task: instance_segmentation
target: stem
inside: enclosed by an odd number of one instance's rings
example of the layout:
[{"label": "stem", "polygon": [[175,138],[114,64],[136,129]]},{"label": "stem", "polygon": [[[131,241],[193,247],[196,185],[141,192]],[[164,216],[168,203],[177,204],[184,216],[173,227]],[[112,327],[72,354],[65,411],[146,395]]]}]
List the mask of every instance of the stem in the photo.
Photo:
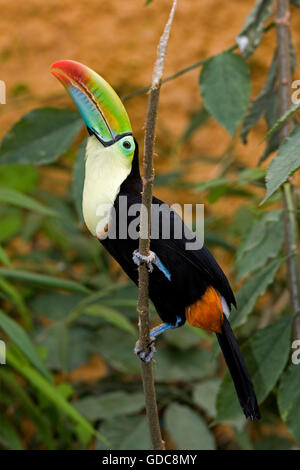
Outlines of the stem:
[{"label": "stem", "polygon": [[[177,0],[173,0],[171,11],[158,45],[157,57],[153,72],[152,83],[149,94],[146,122],[144,145],[143,172],[143,186],[142,201],[140,219],[140,228],[139,251],[143,256],[148,256],[150,248],[151,212],[152,200],[152,191],[154,178],[153,157],[157,111],[158,106],[161,82],[169,36],[175,11],[177,4]],[[152,364],[141,362],[143,386],[145,398],[145,402],[148,421],[152,445],[152,448],[156,450],[164,450],[164,443],[162,439],[159,421],[153,375]],[[137,308],[139,319],[139,341],[142,347],[146,349],[150,342],[149,331],[149,302],[148,298],[149,282],[149,274],[145,264],[139,265],[139,283],[138,304]]]},{"label": "stem", "polygon": [[[285,247],[287,257],[288,279],[288,283],[291,307],[292,312],[295,317],[294,324],[294,337],[300,340],[300,300],[299,277],[299,270],[297,250],[298,232],[297,234],[296,208],[292,178],[290,181],[284,184],[282,189],[283,211],[284,215]],[[290,105],[291,73],[289,48],[290,38],[290,17],[289,0],[277,0],[276,22],[278,55],[278,69],[280,116],[289,109]],[[288,118],[282,126],[280,134],[280,144],[289,136],[293,126],[292,120]]]}]

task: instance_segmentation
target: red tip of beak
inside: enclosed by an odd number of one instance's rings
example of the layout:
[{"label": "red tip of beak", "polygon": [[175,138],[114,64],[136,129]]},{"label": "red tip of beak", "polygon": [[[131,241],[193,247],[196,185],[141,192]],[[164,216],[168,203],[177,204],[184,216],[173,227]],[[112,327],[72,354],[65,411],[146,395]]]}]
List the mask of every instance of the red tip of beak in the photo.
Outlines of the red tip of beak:
[{"label": "red tip of beak", "polygon": [[75,61],[69,60],[63,60],[55,62],[51,65],[51,73],[55,76],[61,81],[62,81],[64,85],[71,85],[71,80],[79,83],[85,83],[88,75],[88,71],[87,67],[83,66],[83,65]]}]

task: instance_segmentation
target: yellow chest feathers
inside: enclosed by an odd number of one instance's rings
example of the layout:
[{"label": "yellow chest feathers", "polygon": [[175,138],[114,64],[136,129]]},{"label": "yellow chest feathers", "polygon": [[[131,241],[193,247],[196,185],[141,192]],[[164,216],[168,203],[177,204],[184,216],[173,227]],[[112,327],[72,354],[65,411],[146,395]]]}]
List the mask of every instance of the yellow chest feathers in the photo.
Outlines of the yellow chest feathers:
[{"label": "yellow chest feathers", "polygon": [[127,177],[131,170],[131,161],[122,154],[117,143],[107,147],[102,146],[95,136],[89,136],[86,151],[85,176],[82,206],[84,219],[89,231],[94,235],[100,237],[109,220],[111,210],[122,183]]}]

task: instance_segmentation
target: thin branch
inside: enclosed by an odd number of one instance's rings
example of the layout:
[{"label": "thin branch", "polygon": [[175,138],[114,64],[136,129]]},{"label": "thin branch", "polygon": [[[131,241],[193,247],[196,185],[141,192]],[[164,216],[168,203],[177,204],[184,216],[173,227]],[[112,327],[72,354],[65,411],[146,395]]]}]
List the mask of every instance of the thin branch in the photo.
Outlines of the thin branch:
[{"label": "thin branch", "polygon": [[[291,307],[292,312],[295,317],[294,326],[294,334],[295,338],[300,339],[300,298],[299,275],[299,268],[297,250],[298,239],[297,226],[297,215],[292,178],[290,181],[284,184],[282,190],[282,195],[284,214],[285,248],[287,256],[288,270],[288,283]],[[280,115],[284,114],[290,107],[291,74],[289,45],[290,43],[290,17],[289,0],[277,0],[277,8],[275,21],[277,33],[278,61],[279,96],[280,108]],[[287,119],[281,128],[280,137],[281,142],[288,137],[293,127],[293,123],[291,119]]]},{"label": "thin branch", "polygon": [[[152,200],[152,192],[154,176],[153,159],[153,154],[155,135],[155,130],[160,88],[169,36],[175,11],[177,4],[177,0],[173,0],[171,11],[163,33],[160,39],[157,52],[157,59],[154,68],[148,103],[146,122],[144,146],[143,171],[143,185],[142,202],[140,220],[140,228],[139,251],[142,256],[149,256],[150,244],[151,210]],[[154,383],[152,365],[149,363],[142,362],[142,376],[146,408],[152,445],[153,449],[160,450],[164,450],[164,443],[161,436]],[[139,341],[142,347],[146,349],[150,342],[149,331],[149,302],[148,298],[149,282],[149,274],[145,264],[139,265],[139,285],[138,304],[137,309],[139,317]]]}]

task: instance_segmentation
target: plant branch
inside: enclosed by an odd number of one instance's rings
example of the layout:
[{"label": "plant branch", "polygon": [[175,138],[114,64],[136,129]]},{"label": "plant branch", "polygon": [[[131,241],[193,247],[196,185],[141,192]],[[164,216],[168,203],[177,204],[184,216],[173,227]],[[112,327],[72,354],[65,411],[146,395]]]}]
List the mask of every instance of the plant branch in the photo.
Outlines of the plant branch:
[{"label": "plant branch", "polygon": [[[290,181],[284,184],[282,190],[282,196],[284,212],[285,250],[286,250],[288,269],[288,283],[291,307],[292,312],[295,317],[294,326],[294,334],[295,338],[300,339],[300,299],[299,276],[299,268],[297,250],[298,237],[297,228],[297,217],[292,178]],[[280,115],[286,113],[290,107],[291,74],[289,46],[290,40],[290,17],[289,0],[277,0],[276,22],[278,55],[278,76],[279,88],[278,88],[280,108]],[[281,143],[288,137],[293,127],[293,123],[291,119],[287,119],[281,127],[280,138]]]},{"label": "plant branch", "polygon": [[[142,201],[140,219],[140,228],[139,251],[141,255],[148,256],[150,248],[151,210],[152,202],[152,192],[154,176],[153,157],[157,111],[162,77],[167,47],[171,28],[177,4],[177,0],[173,0],[171,11],[158,45],[156,63],[155,63],[149,95],[146,121],[144,145],[143,170],[143,186]],[[161,436],[154,383],[152,365],[149,363],[141,362],[143,385],[146,409],[151,439],[153,449],[158,450],[164,450],[164,443]],[[139,319],[139,341],[144,350],[147,348],[150,342],[149,330],[149,302],[148,298],[149,284],[149,273],[145,264],[139,265],[139,283],[138,304],[137,308]]]}]

